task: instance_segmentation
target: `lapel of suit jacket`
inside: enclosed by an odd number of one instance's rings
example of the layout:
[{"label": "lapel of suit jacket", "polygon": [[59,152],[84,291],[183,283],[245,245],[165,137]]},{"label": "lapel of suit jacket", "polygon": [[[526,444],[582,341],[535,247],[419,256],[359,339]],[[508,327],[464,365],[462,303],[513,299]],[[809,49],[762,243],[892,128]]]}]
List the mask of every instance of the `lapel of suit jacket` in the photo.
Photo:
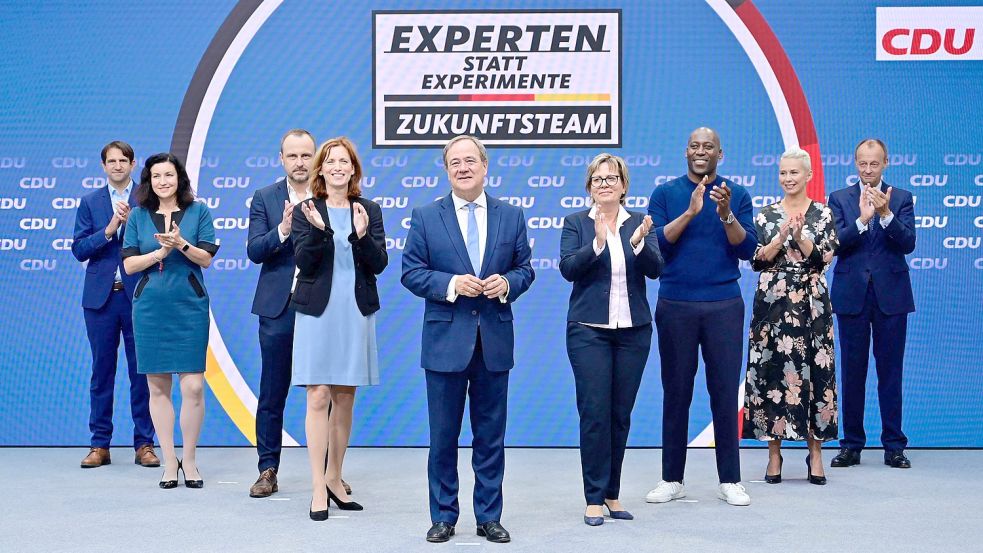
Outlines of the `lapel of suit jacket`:
[{"label": "lapel of suit jacket", "polygon": [[472,275],[476,273],[471,263],[459,224],[457,218],[455,205],[452,197],[449,193],[441,202],[440,208],[440,214],[446,229],[449,239],[464,265]]},{"label": "lapel of suit jacket", "polygon": [[627,275],[629,269],[634,266],[634,255],[630,255],[633,249],[630,242],[631,237],[633,234],[636,226],[631,225],[632,219],[631,213],[629,211],[629,218],[625,220],[619,229],[619,234],[622,244],[625,259],[626,273]]},{"label": "lapel of suit jacket", "polygon": [[498,242],[498,237],[501,226],[501,202],[491,197],[486,193],[487,212],[486,215],[486,239],[485,250],[482,262],[481,278],[485,278],[488,273],[488,268]]}]

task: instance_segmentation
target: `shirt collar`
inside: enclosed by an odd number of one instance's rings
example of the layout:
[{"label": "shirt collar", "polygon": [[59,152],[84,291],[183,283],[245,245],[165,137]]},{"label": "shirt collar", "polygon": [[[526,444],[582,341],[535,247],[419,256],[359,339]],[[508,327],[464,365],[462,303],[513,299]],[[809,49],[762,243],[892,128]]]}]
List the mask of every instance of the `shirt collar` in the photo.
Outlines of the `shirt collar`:
[{"label": "shirt collar", "polygon": [[[469,202],[466,200],[457,196],[453,191],[451,195],[455,205],[455,210],[459,210],[464,208]],[[483,190],[481,193],[474,201],[478,206],[487,209],[487,198],[486,194]]]},{"label": "shirt collar", "polygon": [[134,181],[131,179],[129,183],[126,187],[121,194],[113,187],[109,184],[109,191],[111,195],[120,195],[125,198],[129,198],[130,195],[134,186]]},{"label": "shirt collar", "polygon": [[[624,222],[630,218],[630,214],[627,211],[623,206],[619,206],[619,210],[617,220],[617,225],[618,227],[622,226]],[[591,219],[595,219],[598,208],[595,204],[591,208],[587,216]]]}]

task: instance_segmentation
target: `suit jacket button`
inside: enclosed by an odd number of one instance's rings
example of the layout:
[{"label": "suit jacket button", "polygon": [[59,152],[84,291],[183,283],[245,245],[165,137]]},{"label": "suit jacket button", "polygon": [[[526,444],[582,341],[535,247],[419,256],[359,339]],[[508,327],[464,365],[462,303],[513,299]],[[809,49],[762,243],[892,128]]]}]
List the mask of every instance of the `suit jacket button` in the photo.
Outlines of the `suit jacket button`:
[{"label": "suit jacket button", "polygon": [[473,315],[477,315],[479,313],[475,310],[472,310],[471,314]]}]

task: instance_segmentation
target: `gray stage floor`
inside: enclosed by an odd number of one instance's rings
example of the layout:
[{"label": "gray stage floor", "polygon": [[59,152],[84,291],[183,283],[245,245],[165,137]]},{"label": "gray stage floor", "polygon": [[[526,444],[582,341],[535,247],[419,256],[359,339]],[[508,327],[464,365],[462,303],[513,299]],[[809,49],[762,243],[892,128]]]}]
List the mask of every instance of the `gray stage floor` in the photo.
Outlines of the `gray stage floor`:
[{"label": "gray stage floor", "polygon": [[271,499],[251,499],[246,492],[256,476],[254,450],[243,448],[205,448],[198,453],[205,484],[204,490],[158,490],[159,470],[134,466],[130,449],[113,448],[114,465],[88,470],[77,468],[85,449],[5,449],[0,449],[0,462],[6,470],[5,512],[0,518],[0,551],[34,551],[283,552],[296,551],[447,551],[505,549],[516,551],[828,551],[983,551],[983,478],[983,451],[909,451],[914,468],[900,471],[882,465],[882,451],[869,450],[858,468],[826,469],[830,482],[826,487],[811,486],[805,479],[804,450],[786,450],[783,485],[759,483],[766,458],[765,450],[742,450],[745,483],[753,500],[750,507],[731,507],[716,498],[713,450],[691,450],[687,470],[687,500],[658,505],[645,504],[644,495],[659,480],[660,450],[629,450],[625,464],[621,501],[637,516],[634,522],[608,521],[593,529],[582,524],[583,501],[577,450],[508,449],[503,524],[512,532],[512,544],[491,544],[475,536],[471,504],[470,450],[461,450],[462,512],[457,536],[447,544],[427,544],[423,538],[429,526],[426,477],[426,449],[351,449],[346,464],[346,478],[366,510],[355,514],[332,509],[330,521],[309,521],[309,472],[305,449],[286,449],[281,468],[280,492]]}]

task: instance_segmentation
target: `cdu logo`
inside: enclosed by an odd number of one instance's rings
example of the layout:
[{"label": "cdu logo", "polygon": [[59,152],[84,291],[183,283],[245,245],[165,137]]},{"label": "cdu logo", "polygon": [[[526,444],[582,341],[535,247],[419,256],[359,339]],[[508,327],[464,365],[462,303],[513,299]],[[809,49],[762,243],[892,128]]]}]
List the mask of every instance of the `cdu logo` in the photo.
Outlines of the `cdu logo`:
[{"label": "cdu logo", "polygon": [[16,168],[21,169],[26,166],[26,158],[22,157],[18,158],[10,157],[0,157],[0,169]]},{"label": "cdu logo", "polygon": [[80,204],[80,198],[74,197],[60,197],[58,198],[53,198],[51,204],[53,209],[60,210],[77,209]]},{"label": "cdu logo", "polygon": [[57,261],[53,259],[22,259],[19,265],[19,269],[26,271],[55,271],[57,266]]},{"label": "cdu logo", "polygon": [[20,180],[19,185],[22,189],[53,189],[56,185],[56,177],[25,177]]},{"label": "cdu logo", "polygon": [[535,188],[556,188],[563,187],[565,183],[565,176],[530,176],[527,181],[528,186]]},{"label": "cdu logo", "polygon": [[55,168],[86,168],[89,162],[88,158],[71,157],[56,157],[51,159],[51,165]]},{"label": "cdu logo", "polygon": [[56,218],[22,218],[19,225],[22,230],[51,230],[55,229],[57,220]]},{"label": "cdu logo", "polygon": [[371,167],[386,168],[398,167],[401,168],[406,167],[408,163],[408,156],[403,155],[399,156],[390,156],[375,156],[371,158],[370,163]]},{"label": "cdu logo", "polygon": [[0,238],[0,251],[22,251],[26,249],[27,245],[27,238],[17,238],[13,239],[9,238]]},{"label": "cdu logo", "polygon": [[22,197],[18,198],[8,198],[0,198],[0,210],[21,210],[26,208],[27,204],[27,199]]}]

